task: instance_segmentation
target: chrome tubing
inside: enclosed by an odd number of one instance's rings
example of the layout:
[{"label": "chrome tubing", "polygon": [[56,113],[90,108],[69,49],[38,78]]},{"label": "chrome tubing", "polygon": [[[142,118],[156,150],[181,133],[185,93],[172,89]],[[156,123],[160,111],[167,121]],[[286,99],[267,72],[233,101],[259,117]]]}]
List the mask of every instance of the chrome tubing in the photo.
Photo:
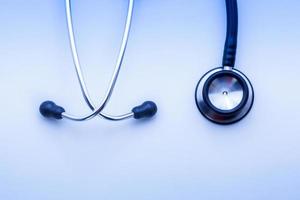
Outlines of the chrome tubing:
[{"label": "chrome tubing", "polygon": [[109,101],[115,87],[119,73],[120,72],[128,41],[132,20],[133,11],[134,7],[134,0],[129,0],[128,10],[126,22],[120,49],[116,65],[106,93],[104,98],[99,106],[97,106],[93,103],[86,86],[79,58],[75,40],[71,8],[71,0],[65,0],[67,21],[69,37],[72,54],[74,64],[76,71],[77,76],[80,86],[82,93],[87,104],[93,111],[92,113],[81,116],[74,116],[67,113],[66,112],[62,113],[62,117],[65,118],[76,121],[83,121],[91,119],[98,115],[99,115],[106,119],[116,121],[123,120],[129,118],[131,118],[135,115],[132,111],[122,115],[115,116],[106,114],[102,112],[105,107]]}]

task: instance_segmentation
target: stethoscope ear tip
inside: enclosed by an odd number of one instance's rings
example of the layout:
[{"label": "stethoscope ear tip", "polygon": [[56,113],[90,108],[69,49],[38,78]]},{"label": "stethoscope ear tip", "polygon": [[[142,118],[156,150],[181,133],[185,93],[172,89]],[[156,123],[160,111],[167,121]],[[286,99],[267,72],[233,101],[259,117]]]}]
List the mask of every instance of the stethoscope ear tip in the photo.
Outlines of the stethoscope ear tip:
[{"label": "stethoscope ear tip", "polygon": [[61,114],[65,112],[64,108],[57,105],[54,102],[50,101],[45,101],[40,105],[39,110],[41,114],[42,115],[47,118],[53,118],[59,120],[63,118]]},{"label": "stethoscope ear tip", "polygon": [[157,106],[154,102],[150,101],[147,101],[142,104],[142,105],[134,107],[132,110],[135,119],[151,118],[152,117],[157,113]]}]

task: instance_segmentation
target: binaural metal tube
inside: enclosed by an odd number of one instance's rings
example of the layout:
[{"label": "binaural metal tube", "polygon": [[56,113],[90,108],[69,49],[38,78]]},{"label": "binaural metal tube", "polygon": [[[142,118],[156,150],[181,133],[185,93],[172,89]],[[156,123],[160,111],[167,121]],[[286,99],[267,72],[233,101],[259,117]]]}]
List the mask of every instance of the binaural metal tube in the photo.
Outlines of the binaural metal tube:
[{"label": "binaural metal tube", "polygon": [[104,98],[99,106],[95,106],[90,97],[85,82],[80,63],[76,45],[72,20],[71,7],[71,0],[65,0],[67,21],[69,37],[73,60],[76,71],[77,76],[80,86],[82,93],[87,104],[93,111],[92,113],[80,117],[71,115],[67,113],[62,113],[62,117],[65,118],[76,121],[83,121],[91,119],[99,114],[101,116],[106,119],[116,121],[125,119],[130,118],[134,116],[133,111],[122,115],[116,116],[109,115],[102,112],[102,111],[106,106],[109,101],[116,83],[123,61],[124,56],[128,41],[129,35],[132,19],[134,4],[134,0],[129,0],[128,12],[121,46],[118,57],[116,65],[106,93]]}]

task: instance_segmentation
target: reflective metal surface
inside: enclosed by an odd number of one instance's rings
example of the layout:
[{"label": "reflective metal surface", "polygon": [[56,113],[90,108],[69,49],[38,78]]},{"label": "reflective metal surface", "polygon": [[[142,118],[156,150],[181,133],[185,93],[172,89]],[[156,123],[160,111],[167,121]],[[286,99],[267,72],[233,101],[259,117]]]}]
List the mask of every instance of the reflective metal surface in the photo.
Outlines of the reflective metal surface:
[{"label": "reflective metal surface", "polygon": [[237,107],[241,102],[243,98],[244,92],[240,82],[235,78],[233,77],[227,76],[223,76],[217,78],[212,81],[209,87],[208,92],[208,97],[211,103],[217,108],[221,110],[227,110],[225,111],[231,110]]},{"label": "reflective metal surface", "polygon": [[104,99],[100,103],[97,107],[93,102],[89,95],[82,71],[75,40],[73,24],[72,19],[71,0],[65,0],[66,12],[69,37],[73,60],[81,90],[85,100],[88,105],[93,111],[85,116],[74,116],[67,113],[63,113],[62,116],[65,118],[76,121],[84,121],[92,118],[99,114],[106,119],[113,120],[117,121],[133,117],[132,111],[122,115],[116,116],[109,115],[102,112],[109,100],[112,94],[114,88],[121,68],[127,45],[132,20],[134,4],[134,0],[129,0],[129,2],[126,22],[121,45],[118,57],[112,77]]},{"label": "reflective metal surface", "polygon": [[[248,114],[252,107],[254,100],[254,93],[253,88],[248,78],[241,72],[235,69],[228,67],[219,67],[212,70],[208,72],[202,77],[198,83],[196,88],[195,95],[196,104],[199,110],[203,116],[213,122],[220,124],[231,124],[236,122],[242,119]],[[212,81],[208,88],[208,99],[212,105],[210,105],[206,102],[203,94],[205,89],[205,83],[215,74],[222,72],[229,72],[235,74],[241,78],[245,82],[245,86],[248,94],[246,96],[241,84],[236,78],[230,77],[232,78],[224,77],[220,76]],[[213,106],[222,111],[229,111],[222,113],[217,111],[211,106]],[[246,99],[242,99],[246,97]]]}]

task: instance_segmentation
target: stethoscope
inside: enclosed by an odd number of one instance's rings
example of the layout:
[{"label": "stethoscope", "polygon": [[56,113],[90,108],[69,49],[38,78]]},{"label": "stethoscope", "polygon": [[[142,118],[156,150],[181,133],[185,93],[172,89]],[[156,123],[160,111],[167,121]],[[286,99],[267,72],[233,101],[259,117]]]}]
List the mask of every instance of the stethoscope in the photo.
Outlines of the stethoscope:
[{"label": "stethoscope", "polygon": [[69,37],[73,60],[82,93],[85,100],[92,112],[83,116],[78,117],[67,113],[63,107],[57,105],[51,101],[47,101],[43,102],[40,106],[40,112],[44,117],[58,119],[63,119],[63,118],[76,121],[83,121],[91,119],[98,115],[102,116],[104,118],[109,120],[118,121],[130,118],[140,119],[145,118],[149,118],[155,115],[157,111],[157,107],[155,103],[151,101],[145,101],[142,105],[135,107],[129,112],[125,114],[116,116],[110,115],[103,112],[104,109],[108,103],[115,87],[122,64],[129,36],[132,19],[134,4],[134,0],[129,0],[127,16],[125,28],[123,35],[121,46],[115,68],[112,77],[110,81],[109,86],[104,98],[99,106],[95,106],[90,97],[86,86],[81,67],[76,46],[76,45],[72,20],[71,0],[65,0],[66,13]]},{"label": "stethoscope", "polygon": [[226,39],[223,56],[223,62],[222,67],[213,69],[206,73],[200,80],[197,85],[195,95],[196,104],[199,110],[203,115],[205,117],[213,122],[220,124],[232,124],[242,119],[248,114],[252,107],[254,100],[254,92],[250,80],[241,72],[234,68],[236,55],[238,28],[238,15],[237,0],[226,0],[227,20],[227,30]]},{"label": "stethoscope", "polygon": [[[226,0],[227,20],[227,29],[226,40],[224,50],[222,67],[213,69],[206,73],[200,80],[197,85],[195,95],[196,103],[199,110],[205,117],[213,122],[221,124],[230,124],[239,121],[248,114],[252,107],[254,99],[254,92],[250,80],[241,72],[234,68],[237,46],[238,24],[238,15],[237,0]],[[151,101],[147,101],[141,105],[133,108],[131,112],[122,115],[116,116],[109,115],[102,112],[109,101],[116,83],[121,67],[127,45],[133,12],[134,0],[129,0],[129,5],[126,23],[121,46],[116,66],[105,97],[99,106],[95,106],[90,97],[83,77],[76,46],[72,22],[71,7],[70,0],[66,0],[66,12],[69,36],[74,64],[82,93],[87,104],[93,112],[81,117],[74,116],[66,113],[64,108],[57,106],[53,101],[47,101],[41,104],[40,111],[42,115],[49,118],[62,119],[64,118],[77,121],[85,121],[99,115],[106,119],[116,121],[131,118],[139,119],[151,117],[155,115],[157,111],[157,105]]]}]

